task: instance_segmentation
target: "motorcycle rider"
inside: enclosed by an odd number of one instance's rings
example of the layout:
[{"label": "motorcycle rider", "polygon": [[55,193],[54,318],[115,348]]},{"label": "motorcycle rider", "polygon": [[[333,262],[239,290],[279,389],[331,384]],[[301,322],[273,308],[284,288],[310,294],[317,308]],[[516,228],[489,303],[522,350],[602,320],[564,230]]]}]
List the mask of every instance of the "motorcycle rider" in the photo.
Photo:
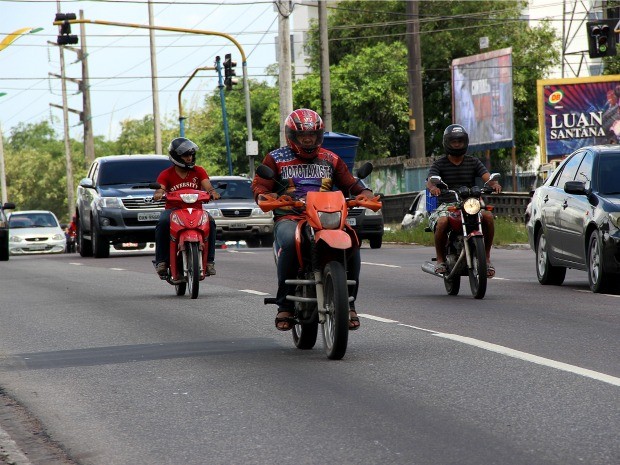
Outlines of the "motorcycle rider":
[{"label": "motorcycle rider", "polygon": [[[463,126],[456,124],[451,124],[445,130],[443,136],[443,145],[446,155],[435,161],[429,170],[426,186],[432,196],[438,196],[439,207],[429,215],[429,228],[434,231],[434,239],[437,257],[435,273],[447,273],[445,250],[449,229],[447,208],[455,203],[454,194],[450,193],[441,194],[441,189],[430,181],[430,176],[441,176],[442,179],[453,191],[462,186],[473,187],[475,183],[475,178],[480,177],[485,182],[489,180],[491,174],[479,159],[466,154],[469,143],[469,137]],[[485,248],[487,264],[487,275],[490,279],[495,276],[495,269],[490,260],[490,253],[494,236],[494,220],[491,211],[482,210],[482,227],[485,240]],[[501,185],[496,181],[492,181],[488,184],[497,193],[501,193]]]},{"label": "motorcycle rider", "polygon": [[[166,192],[171,192],[181,189],[187,189],[206,190],[214,200],[221,198],[211,184],[207,173],[204,168],[195,164],[198,146],[187,138],[180,137],[172,140],[168,148],[169,158],[173,165],[160,173],[156,181],[162,186],[153,195],[153,200],[160,200]],[[172,206],[166,201],[166,208],[161,214],[155,231],[156,241],[156,258],[154,262],[157,274],[164,277],[168,274],[170,250],[170,216],[172,212]],[[209,215],[210,232],[209,237],[206,275],[216,275],[214,264],[215,252],[216,227],[214,219]]]},{"label": "motorcycle rider", "polygon": [[[311,109],[295,109],[285,120],[285,133],[287,145],[270,152],[265,156],[263,163],[274,171],[275,179],[270,181],[256,176],[252,184],[255,199],[270,197],[276,198],[280,195],[288,195],[294,198],[303,198],[310,191],[331,191],[333,186],[341,190],[347,195],[352,194],[369,198],[374,198],[373,192],[362,185],[352,176],[343,160],[334,153],[322,147],[324,135],[324,124],[319,114]],[[274,239],[278,256],[277,270],[278,284],[276,299],[278,311],[275,321],[276,329],[283,331],[290,330],[293,325],[294,307],[292,302],[286,300],[286,295],[294,294],[295,286],[286,285],[284,280],[296,278],[299,266],[295,246],[295,232],[297,224],[303,218],[302,214],[293,210],[278,209],[273,212],[275,216]],[[347,267],[348,279],[355,280],[358,284],[361,262],[359,248],[355,248]],[[350,302],[349,330],[358,330],[360,323],[353,302]],[[350,294],[356,298],[358,285],[356,284]]]}]

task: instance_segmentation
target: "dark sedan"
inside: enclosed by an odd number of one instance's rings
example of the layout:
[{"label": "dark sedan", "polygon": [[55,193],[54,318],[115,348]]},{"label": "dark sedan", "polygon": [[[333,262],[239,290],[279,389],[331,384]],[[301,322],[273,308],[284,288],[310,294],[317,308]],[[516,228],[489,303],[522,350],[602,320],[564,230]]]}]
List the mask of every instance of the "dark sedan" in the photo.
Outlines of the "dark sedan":
[{"label": "dark sedan", "polygon": [[527,226],[530,245],[536,253],[537,277],[541,284],[562,285],[567,268],[587,271],[590,287],[593,292],[616,292],[620,290],[620,145],[582,147],[567,157],[542,186],[536,189],[532,201],[532,211]]}]

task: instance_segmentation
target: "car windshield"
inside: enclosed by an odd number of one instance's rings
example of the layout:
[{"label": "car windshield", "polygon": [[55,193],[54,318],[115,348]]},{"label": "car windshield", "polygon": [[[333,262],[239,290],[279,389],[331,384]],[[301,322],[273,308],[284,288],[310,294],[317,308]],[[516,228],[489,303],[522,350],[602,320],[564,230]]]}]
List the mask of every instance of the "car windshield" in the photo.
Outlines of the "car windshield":
[{"label": "car windshield", "polygon": [[59,227],[58,223],[53,215],[49,213],[27,213],[22,214],[12,214],[9,220],[9,228],[14,229],[40,227]]},{"label": "car windshield", "polygon": [[[212,184],[220,195],[222,199],[252,199],[254,198],[251,186],[251,180],[224,180],[212,180]],[[222,188],[218,187],[222,184]]]},{"label": "car windshield", "polygon": [[113,161],[101,164],[99,172],[98,184],[102,186],[109,185],[148,183],[155,182],[161,172],[171,166],[170,160],[155,158],[151,160],[145,159],[128,160],[124,158],[121,163]]},{"label": "car windshield", "polygon": [[607,153],[601,155],[599,163],[599,193],[603,195],[609,195],[620,194],[620,154],[614,153]]}]

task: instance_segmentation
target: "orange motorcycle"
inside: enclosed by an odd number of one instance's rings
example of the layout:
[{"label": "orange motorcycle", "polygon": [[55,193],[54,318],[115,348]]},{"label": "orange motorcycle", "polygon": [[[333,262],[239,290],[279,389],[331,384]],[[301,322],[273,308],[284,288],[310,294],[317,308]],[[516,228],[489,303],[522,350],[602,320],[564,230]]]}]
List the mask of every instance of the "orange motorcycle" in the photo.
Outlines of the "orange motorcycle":
[{"label": "orange motorcycle", "polygon": [[[312,349],[316,342],[319,324],[321,324],[325,350],[329,359],[341,359],[345,354],[348,342],[349,326],[349,302],[353,300],[349,295],[349,286],[356,286],[356,281],[347,279],[346,266],[349,256],[355,248],[359,248],[360,242],[354,230],[347,223],[348,208],[362,206],[378,212],[382,205],[378,196],[371,200],[361,197],[346,199],[341,191],[327,191],[323,192],[309,192],[304,199],[294,199],[286,195],[273,199],[258,200],[258,205],[265,212],[280,208],[291,207],[303,212],[305,217],[298,222],[295,235],[296,248],[299,267],[297,279],[286,280],[286,284],[296,286],[295,295],[287,295],[285,299],[295,302],[293,336],[296,347],[303,349]],[[269,167],[262,165],[257,168],[257,175],[266,179],[274,179],[275,175]],[[372,164],[368,163],[357,172],[360,179],[369,175],[372,170]],[[275,298],[265,298],[265,304],[276,304]]]}]

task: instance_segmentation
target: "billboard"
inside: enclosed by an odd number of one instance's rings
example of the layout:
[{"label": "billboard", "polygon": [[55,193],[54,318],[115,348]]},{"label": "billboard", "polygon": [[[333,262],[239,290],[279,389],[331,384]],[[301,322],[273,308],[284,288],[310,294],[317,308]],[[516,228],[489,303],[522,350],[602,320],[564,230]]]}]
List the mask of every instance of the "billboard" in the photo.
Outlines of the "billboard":
[{"label": "billboard", "polygon": [[452,60],[452,94],[453,122],[464,126],[469,135],[470,141],[470,150],[477,151],[507,147],[512,147],[514,143],[512,72],[512,47]]},{"label": "billboard", "polygon": [[620,75],[544,80],[537,80],[539,131],[542,163],[561,158],[584,146],[601,144],[618,143],[620,136]]}]

